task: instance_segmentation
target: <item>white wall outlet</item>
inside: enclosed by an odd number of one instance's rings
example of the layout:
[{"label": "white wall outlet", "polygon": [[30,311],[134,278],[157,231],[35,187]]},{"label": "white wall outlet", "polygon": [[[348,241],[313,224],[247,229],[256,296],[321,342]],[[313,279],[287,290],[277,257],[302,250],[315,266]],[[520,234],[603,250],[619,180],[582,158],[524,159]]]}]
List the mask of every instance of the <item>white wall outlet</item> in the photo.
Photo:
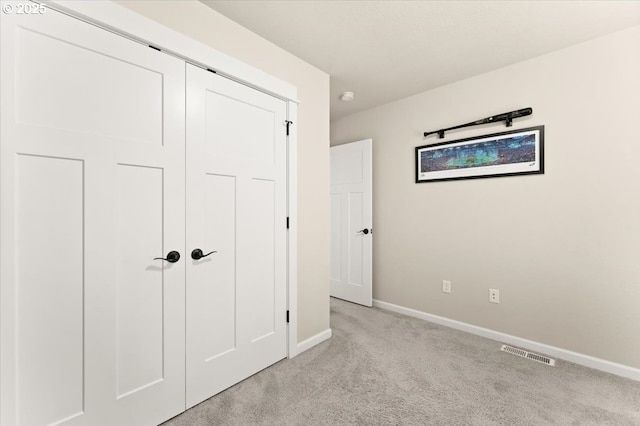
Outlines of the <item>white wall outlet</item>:
[{"label": "white wall outlet", "polygon": [[492,303],[496,303],[496,304],[500,303],[499,298],[499,290],[495,289],[489,289],[489,301]]},{"label": "white wall outlet", "polygon": [[451,293],[451,282],[452,281],[444,280],[442,282],[442,292],[447,293]]}]

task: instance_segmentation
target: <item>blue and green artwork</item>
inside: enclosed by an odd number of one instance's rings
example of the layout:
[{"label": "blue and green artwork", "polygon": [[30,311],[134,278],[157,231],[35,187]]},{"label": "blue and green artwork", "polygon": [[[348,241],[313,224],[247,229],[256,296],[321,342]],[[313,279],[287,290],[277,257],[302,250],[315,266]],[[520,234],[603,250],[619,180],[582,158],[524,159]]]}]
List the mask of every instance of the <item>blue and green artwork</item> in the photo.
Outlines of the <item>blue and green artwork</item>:
[{"label": "blue and green artwork", "polygon": [[421,172],[432,172],[489,166],[532,162],[536,161],[536,138],[534,134],[526,134],[483,142],[425,150],[421,152]]}]

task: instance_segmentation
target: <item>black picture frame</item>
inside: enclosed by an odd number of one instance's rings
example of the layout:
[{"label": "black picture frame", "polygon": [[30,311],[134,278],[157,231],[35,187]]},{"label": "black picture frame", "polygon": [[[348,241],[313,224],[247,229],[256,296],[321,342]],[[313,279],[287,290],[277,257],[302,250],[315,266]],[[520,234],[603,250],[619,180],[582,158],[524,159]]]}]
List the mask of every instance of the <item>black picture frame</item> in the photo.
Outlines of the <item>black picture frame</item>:
[{"label": "black picture frame", "polygon": [[515,130],[415,147],[415,161],[416,183],[422,183],[454,180],[512,176],[534,174],[544,174],[544,126],[538,126]]}]

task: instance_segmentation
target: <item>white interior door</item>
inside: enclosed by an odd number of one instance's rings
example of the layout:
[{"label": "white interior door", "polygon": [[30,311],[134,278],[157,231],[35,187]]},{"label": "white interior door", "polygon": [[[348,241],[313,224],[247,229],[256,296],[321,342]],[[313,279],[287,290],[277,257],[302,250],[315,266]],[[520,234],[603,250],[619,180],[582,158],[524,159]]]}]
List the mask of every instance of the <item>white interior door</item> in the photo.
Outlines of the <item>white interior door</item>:
[{"label": "white interior door", "polygon": [[197,67],[187,64],[187,252],[200,248],[204,254],[216,252],[195,261],[189,256],[187,270],[187,407],[192,406],[272,364],[286,357],[286,102]]},{"label": "white interior door", "polygon": [[[50,9],[43,14],[2,13],[1,214],[0,230],[1,272],[1,421],[2,425],[156,424],[184,410],[184,268],[184,62]],[[175,264],[153,259],[175,249],[183,258]]]},{"label": "white interior door", "polygon": [[372,307],[372,139],[330,147],[331,173],[331,221],[330,278],[331,296]]}]

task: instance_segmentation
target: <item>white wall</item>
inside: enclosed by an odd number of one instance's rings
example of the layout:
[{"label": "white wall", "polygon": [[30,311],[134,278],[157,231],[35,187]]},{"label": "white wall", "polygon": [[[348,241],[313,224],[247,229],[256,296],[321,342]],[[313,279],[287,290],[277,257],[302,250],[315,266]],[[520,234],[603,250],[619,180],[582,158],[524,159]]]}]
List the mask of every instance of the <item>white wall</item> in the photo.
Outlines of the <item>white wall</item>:
[{"label": "white wall", "polygon": [[[374,142],[374,299],[392,303],[637,368],[640,364],[640,163],[640,27],[633,28],[353,115],[332,123],[331,140],[333,145],[372,137]],[[515,121],[513,129],[545,124],[545,175],[537,175],[415,184],[414,147],[440,141],[435,135],[423,140],[422,132],[469,122],[485,116],[531,106],[534,115]],[[506,130],[503,123],[448,133],[445,141]],[[488,303],[488,288],[500,289],[501,304]],[[441,280],[452,280],[452,295],[441,292]]]},{"label": "white wall", "polygon": [[298,123],[294,123],[298,131],[298,236],[298,342],[329,329],[329,289],[328,285],[329,265],[329,81],[328,75],[199,2],[198,1],[118,1],[124,6],[231,56],[296,86],[300,103],[298,111]]}]

